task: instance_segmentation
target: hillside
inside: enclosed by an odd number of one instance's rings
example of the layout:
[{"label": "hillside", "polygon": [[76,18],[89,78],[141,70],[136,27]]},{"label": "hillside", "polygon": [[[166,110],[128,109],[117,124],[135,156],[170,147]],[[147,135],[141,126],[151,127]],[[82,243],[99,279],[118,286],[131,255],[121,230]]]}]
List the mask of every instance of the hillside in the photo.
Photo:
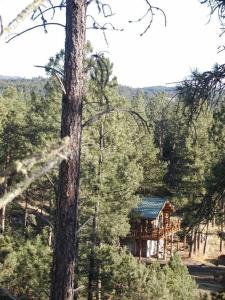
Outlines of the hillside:
[{"label": "hillside", "polygon": [[0,75],[0,95],[2,94],[4,89],[9,86],[17,87],[16,88],[17,92],[24,95],[26,99],[27,97],[29,98],[31,92],[35,92],[41,94],[45,93],[44,92],[44,87],[46,83],[46,79],[41,77],[29,79],[17,77],[3,76]]},{"label": "hillside", "polygon": [[152,86],[140,88],[134,88],[126,86],[120,85],[119,84],[118,89],[120,94],[129,99],[131,99],[131,98],[139,93],[143,93],[147,96],[151,96],[150,97],[156,94],[164,92],[170,96],[172,96],[175,94],[176,90],[176,88],[175,87],[159,86]]},{"label": "hillside", "polygon": [[[33,90],[37,91],[41,93],[41,89],[43,91],[44,86],[46,82],[46,78],[41,77],[29,79],[13,76],[6,76],[0,75],[0,95],[1,93],[5,87],[10,86],[16,86],[16,87],[19,93],[20,92],[26,93]],[[171,96],[175,94],[175,87],[157,86],[152,86],[140,88],[134,88],[122,85],[119,85],[118,88],[119,93],[123,96],[129,99],[141,92],[148,96],[151,96],[158,93],[164,92],[169,95]]]}]

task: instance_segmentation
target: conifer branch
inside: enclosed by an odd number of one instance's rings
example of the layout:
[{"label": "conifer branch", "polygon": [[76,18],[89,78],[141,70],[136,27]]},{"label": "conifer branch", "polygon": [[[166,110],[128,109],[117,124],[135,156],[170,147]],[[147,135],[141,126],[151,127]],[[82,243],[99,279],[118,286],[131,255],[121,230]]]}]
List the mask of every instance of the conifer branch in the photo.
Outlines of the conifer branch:
[{"label": "conifer branch", "polygon": [[184,110],[188,109],[187,113],[189,114],[190,123],[193,119],[197,119],[200,113],[203,109],[206,106],[211,108],[216,106],[224,99],[225,91],[225,64],[220,65],[216,64],[212,71],[208,71],[201,73],[197,71],[192,72],[190,78],[183,81],[177,86],[178,95],[184,104]]}]

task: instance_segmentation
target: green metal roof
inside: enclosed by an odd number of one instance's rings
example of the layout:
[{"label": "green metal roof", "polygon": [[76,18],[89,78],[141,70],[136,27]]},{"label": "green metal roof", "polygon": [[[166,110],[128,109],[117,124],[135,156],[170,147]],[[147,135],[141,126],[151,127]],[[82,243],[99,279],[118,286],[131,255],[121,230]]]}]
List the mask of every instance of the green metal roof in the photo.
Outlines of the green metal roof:
[{"label": "green metal roof", "polygon": [[160,212],[164,206],[167,200],[167,198],[155,197],[143,197],[141,201],[136,208],[133,209],[133,212],[138,214],[141,218],[152,219],[156,219]]}]

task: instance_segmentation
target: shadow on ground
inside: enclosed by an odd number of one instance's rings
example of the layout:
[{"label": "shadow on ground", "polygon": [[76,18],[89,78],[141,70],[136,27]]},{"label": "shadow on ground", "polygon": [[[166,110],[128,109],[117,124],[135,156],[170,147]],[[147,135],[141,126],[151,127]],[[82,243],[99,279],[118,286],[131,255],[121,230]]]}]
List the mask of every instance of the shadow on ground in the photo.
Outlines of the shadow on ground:
[{"label": "shadow on ground", "polygon": [[202,264],[189,264],[191,265],[187,265],[189,272],[196,281],[198,286],[200,290],[217,293],[225,291],[225,267],[223,266],[210,266]]}]

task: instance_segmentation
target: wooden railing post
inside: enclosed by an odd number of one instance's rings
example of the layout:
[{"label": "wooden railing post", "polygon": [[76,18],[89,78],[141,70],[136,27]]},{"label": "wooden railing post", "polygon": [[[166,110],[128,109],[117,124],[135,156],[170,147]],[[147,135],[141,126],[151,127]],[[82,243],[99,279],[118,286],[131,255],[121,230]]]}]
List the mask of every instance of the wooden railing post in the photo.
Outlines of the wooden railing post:
[{"label": "wooden railing post", "polygon": [[159,226],[157,229],[157,259],[159,259]]}]

